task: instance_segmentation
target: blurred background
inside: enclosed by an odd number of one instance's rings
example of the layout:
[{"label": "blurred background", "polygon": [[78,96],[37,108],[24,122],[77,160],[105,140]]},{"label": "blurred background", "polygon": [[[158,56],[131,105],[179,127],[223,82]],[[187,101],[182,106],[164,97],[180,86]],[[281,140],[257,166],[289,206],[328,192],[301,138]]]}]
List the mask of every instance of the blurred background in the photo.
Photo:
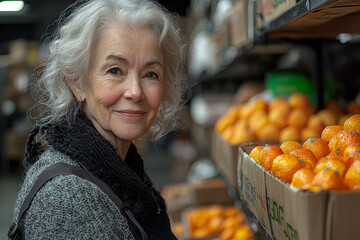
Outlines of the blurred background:
[{"label": "blurred background", "polygon": [[[186,65],[189,79],[193,87],[191,99],[182,113],[184,128],[169,134],[157,144],[152,144],[145,139],[139,142],[139,149],[145,161],[145,166],[156,186],[167,198],[175,219],[179,219],[180,211],[193,204],[195,199],[175,200],[188,191],[188,182],[226,177],[228,172],[220,167],[214,161],[213,137],[215,124],[233,106],[241,106],[259,97],[270,103],[276,97],[280,96],[287,99],[293,92],[301,92],[307,95],[314,111],[329,110],[322,124],[322,129],[328,124],[342,124],[345,118],[360,111],[360,24],[360,6],[357,2],[317,0],[283,1],[292,3],[280,8],[270,0],[194,0],[172,1],[161,0],[157,1],[172,12],[177,14],[177,20],[182,29],[188,45],[188,53]],[[38,66],[46,60],[48,52],[48,40],[57,25],[56,20],[67,6],[75,2],[70,0],[40,0],[6,1],[0,0],[0,193],[0,239],[4,239],[11,221],[13,204],[23,178],[22,160],[26,141],[33,122],[29,111],[38,97],[29,90]],[[196,199],[196,203],[227,203],[239,200],[236,189],[229,188],[229,182],[225,181],[218,185],[212,185],[216,190]],[[259,140],[257,135],[234,142],[229,141],[235,145],[241,142]],[[320,132],[311,131],[311,135],[305,135],[296,140],[303,141],[310,136],[319,136]],[[260,140],[280,143],[280,139],[265,138]],[[255,234],[257,228],[252,225],[252,229]]]}]

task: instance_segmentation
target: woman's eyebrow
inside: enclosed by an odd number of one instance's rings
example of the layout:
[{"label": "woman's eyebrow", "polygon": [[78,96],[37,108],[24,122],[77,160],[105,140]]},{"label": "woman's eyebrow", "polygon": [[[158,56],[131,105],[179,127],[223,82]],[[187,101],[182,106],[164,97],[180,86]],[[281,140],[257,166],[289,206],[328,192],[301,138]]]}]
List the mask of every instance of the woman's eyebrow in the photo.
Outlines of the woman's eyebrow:
[{"label": "woman's eyebrow", "polygon": [[106,59],[115,59],[119,61],[123,62],[127,64],[129,64],[129,61],[125,58],[120,55],[119,56],[111,54],[112,55],[107,56]]},{"label": "woman's eyebrow", "polygon": [[159,66],[163,68],[163,64],[159,61],[152,61],[145,63],[145,66],[156,65],[161,65]]},{"label": "woman's eyebrow", "polygon": [[[114,55],[112,54],[106,57],[108,58],[105,59],[116,59],[118,61],[124,62],[125,64],[129,64],[129,61],[125,58],[120,55]],[[163,64],[159,61],[155,60],[154,61],[150,61],[145,63],[144,66],[157,65],[158,65],[163,68]]]}]

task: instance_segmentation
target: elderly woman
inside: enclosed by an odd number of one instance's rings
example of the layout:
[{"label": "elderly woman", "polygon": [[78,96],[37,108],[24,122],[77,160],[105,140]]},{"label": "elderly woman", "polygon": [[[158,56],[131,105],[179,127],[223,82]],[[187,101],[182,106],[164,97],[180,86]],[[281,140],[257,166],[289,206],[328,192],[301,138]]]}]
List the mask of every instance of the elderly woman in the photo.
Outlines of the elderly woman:
[{"label": "elderly woman", "polygon": [[[29,239],[176,239],[171,231],[164,201],[145,172],[143,162],[132,142],[147,133],[152,140],[158,140],[177,125],[179,113],[189,89],[182,72],[183,47],[179,31],[170,14],[153,2],[138,0],[92,0],[72,6],[74,10],[63,19],[57,33],[50,46],[50,55],[44,71],[38,83],[38,88],[45,91],[42,103],[46,104],[46,109],[29,136],[25,158],[26,176],[15,205],[14,216],[14,223],[9,232],[9,236]],[[33,198],[25,201],[29,206],[24,208],[24,201],[41,174],[59,162],[85,169],[90,178],[82,177],[71,172],[66,174],[59,174],[40,184]],[[105,187],[99,187],[99,182],[104,183]]]}]

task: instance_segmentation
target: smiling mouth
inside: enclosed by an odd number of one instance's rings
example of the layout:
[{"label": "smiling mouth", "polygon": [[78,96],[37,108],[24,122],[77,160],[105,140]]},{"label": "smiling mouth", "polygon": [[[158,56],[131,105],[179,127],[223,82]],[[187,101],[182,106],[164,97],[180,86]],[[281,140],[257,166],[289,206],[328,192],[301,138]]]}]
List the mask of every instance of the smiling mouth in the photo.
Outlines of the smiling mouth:
[{"label": "smiling mouth", "polygon": [[130,118],[137,118],[141,117],[146,113],[143,111],[139,111],[127,110],[123,110],[121,111],[115,111],[118,113],[123,116]]}]

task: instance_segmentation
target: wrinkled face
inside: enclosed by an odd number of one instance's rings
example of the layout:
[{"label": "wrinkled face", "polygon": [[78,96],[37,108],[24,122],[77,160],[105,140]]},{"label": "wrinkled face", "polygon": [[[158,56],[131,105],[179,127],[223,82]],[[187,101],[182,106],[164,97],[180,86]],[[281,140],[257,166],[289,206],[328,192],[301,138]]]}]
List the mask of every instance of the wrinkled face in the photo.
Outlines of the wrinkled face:
[{"label": "wrinkled face", "polygon": [[71,89],[78,99],[85,99],[85,111],[97,129],[104,137],[112,142],[120,140],[133,140],[143,135],[148,131],[154,120],[163,96],[164,74],[164,62],[162,54],[158,44],[158,38],[154,33],[147,29],[133,30],[119,26],[113,26],[106,30],[97,43],[88,74],[84,86]]}]

